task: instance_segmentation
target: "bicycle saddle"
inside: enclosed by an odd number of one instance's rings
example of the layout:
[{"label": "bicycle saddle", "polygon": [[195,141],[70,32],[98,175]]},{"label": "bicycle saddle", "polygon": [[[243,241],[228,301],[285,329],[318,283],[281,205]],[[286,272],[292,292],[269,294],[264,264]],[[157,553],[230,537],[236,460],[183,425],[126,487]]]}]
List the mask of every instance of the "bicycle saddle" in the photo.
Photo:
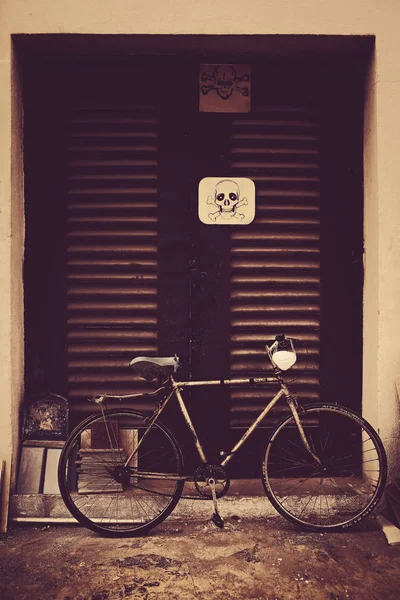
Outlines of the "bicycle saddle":
[{"label": "bicycle saddle", "polygon": [[166,380],[169,374],[176,372],[179,366],[179,358],[175,356],[173,357],[162,357],[158,358],[148,357],[138,357],[131,360],[129,365],[135,369],[139,375],[149,382],[151,382],[155,379],[158,379],[162,383]]}]

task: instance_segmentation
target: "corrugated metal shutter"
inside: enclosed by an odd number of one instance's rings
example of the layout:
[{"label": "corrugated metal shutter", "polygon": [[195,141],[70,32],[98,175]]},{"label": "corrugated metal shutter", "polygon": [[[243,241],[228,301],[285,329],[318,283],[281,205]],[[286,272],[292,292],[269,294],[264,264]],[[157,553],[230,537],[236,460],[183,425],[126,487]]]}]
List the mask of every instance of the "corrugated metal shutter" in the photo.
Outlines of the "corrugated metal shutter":
[{"label": "corrugated metal shutter", "polygon": [[[315,401],[319,396],[320,263],[320,217],[319,126],[314,116],[301,107],[258,107],[250,115],[233,120],[232,147],[232,175],[252,178],[256,186],[256,218],[251,225],[232,228],[231,241],[231,373],[235,377],[246,373],[261,376],[270,363],[263,349],[266,342],[283,332],[305,342],[308,352],[307,357],[303,348],[298,348],[298,363],[291,372],[298,377],[295,386],[299,397]],[[247,426],[266,404],[259,389],[234,389],[231,394],[231,427]],[[277,417],[276,411],[284,411],[288,408],[281,402],[269,422]],[[307,362],[307,372],[301,373]]]},{"label": "corrugated metal shutter", "polygon": [[72,113],[69,164],[67,263],[68,296],[67,313],[68,392],[71,410],[87,410],[86,399],[98,393],[123,394],[146,389],[128,365],[130,359],[141,354],[156,355],[158,348],[157,332],[158,286],[158,227],[157,222],[158,184],[157,126],[154,109],[147,107],[111,106],[107,107],[77,109]]}]

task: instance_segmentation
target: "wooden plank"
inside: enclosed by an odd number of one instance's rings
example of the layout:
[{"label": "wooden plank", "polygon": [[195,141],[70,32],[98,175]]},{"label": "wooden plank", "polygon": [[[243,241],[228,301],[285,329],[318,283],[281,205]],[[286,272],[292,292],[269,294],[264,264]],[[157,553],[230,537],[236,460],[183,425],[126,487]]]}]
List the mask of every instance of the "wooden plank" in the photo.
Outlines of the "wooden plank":
[{"label": "wooden plank", "polygon": [[12,522],[21,523],[41,523],[46,524],[44,523],[55,524],[73,524],[80,525],[76,519],[72,517],[12,517],[11,520]]},{"label": "wooden plank", "polygon": [[[119,438],[120,444],[124,451],[127,457],[131,454],[136,447],[138,443],[138,429],[120,429],[119,434]],[[130,466],[134,467],[138,467],[138,459],[137,454],[131,459]]]},{"label": "wooden plank", "polygon": [[6,464],[5,460],[1,460],[0,463],[0,520],[1,522],[2,504],[3,491],[5,479],[5,468]]},{"label": "wooden plank", "polygon": [[380,515],[376,518],[380,525],[389,545],[400,545],[400,530],[392,523],[382,515]]},{"label": "wooden plank", "polygon": [[5,475],[5,462],[3,459],[0,463],[0,499],[2,495],[3,486]]},{"label": "wooden plank", "polygon": [[0,533],[6,533],[7,531],[8,518],[9,502],[9,498],[10,484],[9,475],[6,482],[6,461],[1,459],[0,464]]},{"label": "wooden plank", "polygon": [[63,448],[65,444],[65,441],[47,440],[26,440],[23,442],[23,446],[30,447],[53,448]]},{"label": "wooden plank", "polygon": [[[121,492],[123,489],[121,483],[115,482],[113,484],[106,465],[113,465],[115,460],[115,451],[107,449],[85,449],[80,451],[77,463],[78,469],[78,485],[77,492],[83,494],[104,493],[105,488],[107,492]],[[118,455],[124,455],[124,450],[121,448],[117,450]]]},{"label": "wooden plank", "polygon": [[400,398],[400,377],[397,377],[395,380],[396,389],[399,400]]},{"label": "wooden plank", "polygon": [[40,491],[43,475],[43,471],[45,455],[45,448],[35,447],[23,447],[22,452],[18,478],[17,493],[23,494],[32,493],[39,493]]},{"label": "wooden plank", "polygon": [[43,493],[46,494],[60,494],[58,483],[58,477],[57,473],[59,460],[62,450],[61,448],[48,448],[46,454],[46,461],[44,478]]}]

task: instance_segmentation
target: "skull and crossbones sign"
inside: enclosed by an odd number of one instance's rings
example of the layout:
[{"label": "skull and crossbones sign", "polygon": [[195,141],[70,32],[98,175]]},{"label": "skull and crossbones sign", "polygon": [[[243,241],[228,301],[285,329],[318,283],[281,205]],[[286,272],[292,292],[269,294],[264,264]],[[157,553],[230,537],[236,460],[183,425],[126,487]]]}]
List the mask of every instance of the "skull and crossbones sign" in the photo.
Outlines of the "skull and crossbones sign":
[{"label": "skull and crossbones sign", "polygon": [[249,75],[245,74],[239,77],[234,67],[229,65],[221,65],[215,67],[211,76],[207,73],[203,72],[201,76],[201,81],[206,83],[201,86],[201,91],[205,96],[211,91],[215,90],[218,95],[221,99],[226,100],[230,98],[235,90],[244,96],[249,96],[249,87],[242,84],[249,81]]},{"label": "skull and crossbones sign", "polygon": [[246,215],[237,212],[237,209],[248,204],[247,198],[240,199],[240,190],[238,184],[232,180],[226,179],[218,182],[215,187],[214,196],[209,195],[207,199],[207,204],[216,206],[218,210],[212,213],[209,213],[208,216],[214,223],[217,219],[221,219],[225,221],[241,221]]}]

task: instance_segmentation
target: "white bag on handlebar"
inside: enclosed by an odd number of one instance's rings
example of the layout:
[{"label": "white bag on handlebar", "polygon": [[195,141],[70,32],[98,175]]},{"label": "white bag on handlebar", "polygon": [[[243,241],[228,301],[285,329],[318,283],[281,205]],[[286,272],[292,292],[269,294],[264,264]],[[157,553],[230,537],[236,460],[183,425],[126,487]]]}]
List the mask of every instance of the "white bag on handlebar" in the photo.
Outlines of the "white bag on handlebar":
[{"label": "white bag on handlebar", "polygon": [[294,365],[297,359],[296,353],[291,339],[287,338],[272,351],[272,358],[277,367],[283,371],[287,370]]},{"label": "white bag on handlebar", "polygon": [[274,363],[278,366],[278,368],[284,371],[287,370],[295,364],[296,360],[296,355],[293,351],[281,350],[273,353],[273,359]]}]

